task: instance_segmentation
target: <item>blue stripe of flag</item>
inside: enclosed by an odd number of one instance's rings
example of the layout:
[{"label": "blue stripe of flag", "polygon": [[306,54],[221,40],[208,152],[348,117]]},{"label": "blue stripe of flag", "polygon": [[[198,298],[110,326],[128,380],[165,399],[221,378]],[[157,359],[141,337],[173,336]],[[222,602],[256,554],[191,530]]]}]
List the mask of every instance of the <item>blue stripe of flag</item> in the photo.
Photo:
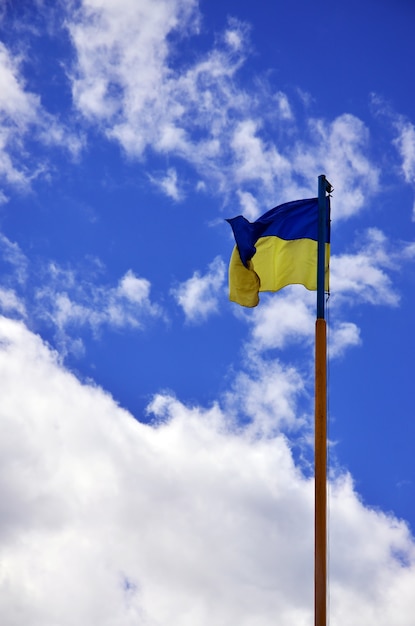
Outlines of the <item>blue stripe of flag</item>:
[{"label": "blue stripe of flag", "polygon": [[[312,198],[293,201],[277,206],[266,213],[252,223],[242,216],[225,220],[231,225],[242,262],[246,266],[248,261],[253,257],[256,251],[255,244],[260,237],[275,236],[285,240],[291,240],[307,238],[318,241],[318,198]],[[327,221],[326,242],[329,243],[330,234],[329,221]]]}]

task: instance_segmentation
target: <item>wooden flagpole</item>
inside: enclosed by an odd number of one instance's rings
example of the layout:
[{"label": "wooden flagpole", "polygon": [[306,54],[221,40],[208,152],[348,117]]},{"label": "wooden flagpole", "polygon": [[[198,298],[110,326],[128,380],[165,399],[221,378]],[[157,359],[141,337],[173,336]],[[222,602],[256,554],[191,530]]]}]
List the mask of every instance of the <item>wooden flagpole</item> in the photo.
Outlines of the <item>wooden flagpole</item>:
[{"label": "wooden flagpole", "polygon": [[327,586],[327,501],[326,480],[327,466],[326,468],[327,450],[326,439],[327,435],[326,416],[326,320],[319,317],[316,321],[315,372],[315,550],[314,573],[315,609],[315,626],[326,626]]},{"label": "wooden flagpole", "polygon": [[326,192],[330,193],[332,187],[323,174],[318,179],[319,231],[317,269],[317,314],[315,332],[315,539],[314,562],[314,626],[326,626],[327,622],[327,335],[325,315],[325,262],[327,223],[328,218]]}]

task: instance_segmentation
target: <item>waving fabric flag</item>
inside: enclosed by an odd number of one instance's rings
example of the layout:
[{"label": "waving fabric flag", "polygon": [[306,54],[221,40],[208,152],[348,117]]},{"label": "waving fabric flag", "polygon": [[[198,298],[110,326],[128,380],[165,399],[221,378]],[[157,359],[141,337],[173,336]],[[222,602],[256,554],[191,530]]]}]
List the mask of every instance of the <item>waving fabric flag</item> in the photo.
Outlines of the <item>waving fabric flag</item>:
[{"label": "waving fabric flag", "polygon": [[[252,223],[242,216],[226,220],[232,227],[236,243],[230,262],[229,271],[229,294],[230,300],[246,307],[255,307],[259,301],[258,293],[267,291],[274,292],[290,284],[301,284],[310,290],[317,290],[318,201],[318,197],[285,203],[274,208]],[[326,239],[325,291],[329,291],[329,274],[328,269],[330,241],[330,222],[329,211],[327,209]]]}]

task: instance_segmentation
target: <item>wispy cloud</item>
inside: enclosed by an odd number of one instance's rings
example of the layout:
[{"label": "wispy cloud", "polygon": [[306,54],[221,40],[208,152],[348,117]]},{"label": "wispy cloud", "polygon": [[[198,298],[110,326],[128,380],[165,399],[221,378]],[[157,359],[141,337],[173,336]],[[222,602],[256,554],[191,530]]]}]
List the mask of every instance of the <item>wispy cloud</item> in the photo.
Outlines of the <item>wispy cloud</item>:
[{"label": "wispy cloud", "polygon": [[150,181],[157,187],[167,196],[176,201],[182,200],[184,194],[181,191],[179,186],[177,172],[175,168],[169,168],[167,171],[165,176],[157,177],[153,176],[149,176]]},{"label": "wispy cloud", "polygon": [[102,326],[117,328],[141,328],[145,319],[164,316],[162,309],[151,301],[150,296],[151,285],[147,279],[136,276],[132,271],[128,270],[115,287],[99,285],[94,281],[82,278],[77,271],[59,268],[56,264],[51,264],[49,268],[49,279],[45,280],[44,286],[39,288],[36,293],[38,308],[37,314],[53,323],[59,331],[73,330],[86,326],[90,328],[94,334],[98,333]]},{"label": "wispy cloud", "polygon": [[103,281],[103,269],[97,258],[91,263],[80,264],[77,268],[61,267],[58,263],[49,261],[31,263],[17,244],[12,242],[5,236],[0,233],[0,251],[3,262],[8,271],[4,271],[0,288],[0,309],[14,316],[26,318],[35,325],[41,320],[49,324],[56,334],[57,344],[64,354],[69,350],[79,352],[82,348],[81,332],[87,328],[97,338],[103,328],[142,330],[151,319],[166,320],[166,314],[163,308],[151,299],[151,281],[137,275],[130,269],[120,278],[115,286],[107,284]]},{"label": "wispy cloud", "polygon": [[[28,260],[17,243],[11,241],[2,233],[0,233],[0,252],[3,261],[9,268],[9,277],[12,282],[16,282],[19,284],[23,284],[26,282],[28,274]],[[3,270],[3,281],[7,275],[5,270]]]},{"label": "wispy cloud", "polygon": [[326,173],[329,180],[335,181],[335,202],[333,202],[333,217],[337,219],[349,217],[365,208],[365,201],[379,190],[379,178],[380,172],[378,166],[372,162],[369,153],[369,130],[360,119],[350,114],[344,114],[331,121],[320,119],[309,119],[310,142],[299,141],[293,150],[295,158],[295,170],[302,173],[305,178],[312,180],[320,170]]},{"label": "wispy cloud", "polygon": [[[40,145],[53,146],[62,148],[72,156],[78,156],[83,146],[84,142],[80,133],[70,130],[44,108],[39,95],[27,89],[20,68],[25,59],[11,54],[4,44],[0,42],[0,79],[1,83],[0,106],[0,183],[27,191],[30,187],[31,181],[39,175],[43,175],[49,170],[48,157],[37,158],[35,162],[26,151],[26,143],[34,141]],[[6,191],[0,191],[0,202],[6,202],[8,198]]]},{"label": "wispy cloud", "polygon": [[[372,93],[370,101],[375,117],[384,121],[386,128],[392,136],[391,142],[399,154],[400,164],[393,163],[393,169],[399,168],[402,177],[406,183],[410,184],[415,192],[415,127],[408,117],[396,111],[388,100],[376,93]],[[415,202],[414,202],[412,218],[415,220]]]},{"label": "wispy cloud", "polygon": [[329,328],[329,356],[332,358],[342,356],[347,348],[360,345],[361,341],[360,330],[356,324],[352,322],[341,322],[333,324],[333,328]]},{"label": "wispy cloud", "polygon": [[5,313],[11,315],[17,314],[19,317],[21,316],[25,317],[26,313],[25,305],[17,295],[15,291],[10,289],[5,289],[0,286],[0,309]]},{"label": "wispy cloud", "polygon": [[358,251],[334,256],[331,261],[331,280],[334,301],[341,299],[345,300],[350,304],[365,302],[375,304],[398,305],[400,296],[394,287],[393,281],[388,272],[399,268],[397,264],[399,255],[395,253],[386,236],[379,229],[371,228],[362,234]]},{"label": "wispy cloud", "polygon": [[[395,140],[395,144],[402,160],[402,171],[405,181],[410,184],[411,184],[415,190],[415,126],[410,121],[405,119],[401,116],[399,116],[396,124],[398,135]],[[415,200],[414,202],[412,218],[415,222]]]},{"label": "wispy cloud", "polygon": [[[143,159],[146,151],[183,159],[205,179],[208,191],[225,195],[240,193],[242,209],[253,210],[245,204],[253,189],[261,205],[317,193],[309,184],[322,170],[333,176],[338,192],[337,217],[347,217],[363,209],[367,199],[379,189],[379,171],[369,156],[369,131],[362,121],[350,114],[341,115],[333,120],[306,119],[307,132],[303,132],[304,120],[296,120],[293,103],[285,92],[271,88],[264,77],[258,79],[255,94],[247,92],[238,82],[238,74],[250,50],[249,30],[243,22],[233,19],[208,52],[199,55],[193,63],[181,64],[169,37],[173,32],[177,38],[196,37],[200,18],[194,2],[159,2],[156,15],[152,5],[143,3],[139,12],[124,0],[120,12],[119,4],[100,0],[91,5],[85,2],[78,13],[69,16],[67,23],[76,54],[72,75],[73,101],[82,114],[120,144],[131,157]],[[165,179],[152,176],[174,200],[180,197],[172,169]],[[279,141],[275,141],[275,124],[279,127]]]}]

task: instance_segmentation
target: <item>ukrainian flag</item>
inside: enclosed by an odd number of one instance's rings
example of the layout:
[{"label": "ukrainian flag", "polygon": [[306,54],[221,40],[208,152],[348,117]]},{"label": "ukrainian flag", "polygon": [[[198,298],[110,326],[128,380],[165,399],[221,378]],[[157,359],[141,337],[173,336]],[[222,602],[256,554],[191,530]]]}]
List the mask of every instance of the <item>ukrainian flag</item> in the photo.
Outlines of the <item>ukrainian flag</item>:
[{"label": "ukrainian flag", "polygon": [[[290,284],[301,284],[310,290],[317,290],[318,203],[318,197],[286,203],[273,208],[253,223],[240,216],[227,220],[232,227],[236,243],[231,257],[229,269],[229,294],[230,300],[246,307],[255,307],[259,301],[258,292],[275,292]],[[325,290],[329,291],[329,274],[330,230],[329,201],[327,197],[326,225]]]}]

